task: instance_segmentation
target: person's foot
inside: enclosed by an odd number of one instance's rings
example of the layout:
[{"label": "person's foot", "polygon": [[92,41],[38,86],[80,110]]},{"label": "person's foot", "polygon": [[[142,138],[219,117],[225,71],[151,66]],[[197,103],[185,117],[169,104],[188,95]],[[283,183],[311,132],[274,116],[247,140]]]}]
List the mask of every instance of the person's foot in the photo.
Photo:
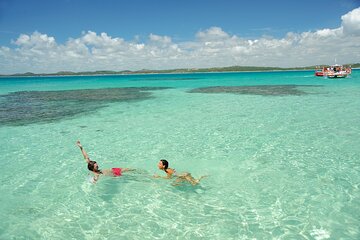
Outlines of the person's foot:
[{"label": "person's foot", "polygon": [[192,185],[196,185],[199,184],[200,180],[206,177],[208,177],[208,175],[204,175],[206,176],[202,176],[198,179],[193,179],[195,180],[191,181]]},{"label": "person's foot", "polygon": [[194,186],[197,185],[200,181],[200,179],[196,179],[192,181],[191,180],[191,184]]},{"label": "person's foot", "polygon": [[201,176],[198,180],[199,181],[204,178],[208,177],[210,175],[203,175],[205,176]]}]

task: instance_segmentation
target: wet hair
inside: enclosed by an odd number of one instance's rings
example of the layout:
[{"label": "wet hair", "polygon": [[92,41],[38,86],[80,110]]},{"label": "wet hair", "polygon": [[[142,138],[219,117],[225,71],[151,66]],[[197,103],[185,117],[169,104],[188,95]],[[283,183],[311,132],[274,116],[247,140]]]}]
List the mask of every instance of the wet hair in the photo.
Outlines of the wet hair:
[{"label": "wet hair", "polygon": [[94,164],[96,164],[96,161],[89,161],[88,166],[88,170],[93,171],[97,173],[103,173],[99,170],[95,170],[94,168]]},{"label": "wet hair", "polygon": [[163,159],[160,160],[164,166],[164,170],[166,173],[169,165],[169,164],[167,160]]}]

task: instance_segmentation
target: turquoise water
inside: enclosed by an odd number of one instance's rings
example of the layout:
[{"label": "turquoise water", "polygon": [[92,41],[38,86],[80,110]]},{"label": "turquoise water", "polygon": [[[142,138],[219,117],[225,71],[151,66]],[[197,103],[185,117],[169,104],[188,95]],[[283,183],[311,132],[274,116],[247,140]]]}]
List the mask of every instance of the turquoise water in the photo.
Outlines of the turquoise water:
[{"label": "turquoise water", "polygon": [[[337,79],[315,78],[312,72],[231,73],[75,77],[27,78],[0,78],[0,162],[3,170],[0,176],[0,239],[317,239],[360,239],[360,71],[355,70],[349,79]],[[101,177],[97,184],[89,184],[86,165],[75,143],[79,138],[92,159],[99,163],[101,168],[128,167],[140,170],[117,178]],[[172,186],[170,180],[152,178],[152,174],[163,174],[156,168],[160,158],[168,159],[171,167],[176,168],[177,172],[187,171],[196,177],[207,175],[197,186]]]}]

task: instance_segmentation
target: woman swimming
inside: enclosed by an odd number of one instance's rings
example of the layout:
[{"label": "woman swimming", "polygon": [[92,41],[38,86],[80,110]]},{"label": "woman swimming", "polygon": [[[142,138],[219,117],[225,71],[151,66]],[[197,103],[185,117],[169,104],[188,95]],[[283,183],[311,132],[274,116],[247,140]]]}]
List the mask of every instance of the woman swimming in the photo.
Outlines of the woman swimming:
[{"label": "woman swimming", "polygon": [[[158,168],[164,171],[167,175],[168,176],[162,178],[170,179],[173,177],[176,177],[175,181],[173,185],[180,185],[180,183],[184,182],[188,182],[192,184],[193,185],[197,185],[200,181],[203,178],[207,176],[202,176],[198,179],[195,179],[191,174],[186,172],[178,174],[177,174],[175,169],[169,168],[169,164],[167,160],[163,159],[161,159],[158,164]],[[159,175],[154,175],[155,178],[161,178]]]},{"label": "woman swimming", "polygon": [[94,179],[94,183],[98,180],[100,175],[111,176],[117,177],[122,175],[122,172],[131,171],[135,170],[134,169],[124,168],[118,168],[106,169],[100,170],[98,165],[96,161],[91,161],[88,155],[83,148],[83,147],[80,142],[81,141],[77,141],[76,144],[80,149],[83,155],[86,162],[87,162],[89,171],[93,172],[95,176],[94,175],[93,181]]}]

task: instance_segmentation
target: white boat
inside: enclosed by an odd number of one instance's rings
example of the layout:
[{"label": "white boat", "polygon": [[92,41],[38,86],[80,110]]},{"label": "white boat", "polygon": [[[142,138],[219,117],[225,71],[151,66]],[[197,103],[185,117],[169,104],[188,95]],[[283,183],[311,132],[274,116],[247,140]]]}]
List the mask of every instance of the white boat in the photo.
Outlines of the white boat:
[{"label": "white boat", "polygon": [[323,76],[325,77],[332,78],[344,78],[351,74],[351,67],[345,67],[342,65],[336,64],[328,67],[325,69],[324,67],[324,72]]}]

